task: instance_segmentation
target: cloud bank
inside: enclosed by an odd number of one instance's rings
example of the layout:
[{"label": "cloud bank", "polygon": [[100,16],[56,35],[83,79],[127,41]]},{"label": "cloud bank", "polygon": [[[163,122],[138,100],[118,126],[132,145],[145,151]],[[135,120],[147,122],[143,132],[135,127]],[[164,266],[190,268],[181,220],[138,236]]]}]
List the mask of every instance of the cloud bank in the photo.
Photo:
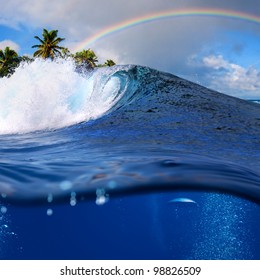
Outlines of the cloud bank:
[{"label": "cloud bank", "polygon": [[203,58],[203,62],[204,66],[210,69],[211,77],[213,74],[213,79],[211,79],[211,87],[217,89],[221,91],[226,90],[232,95],[237,96],[236,90],[250,92],[252,97],[259,98],[260,88],[260,70],[255,68],[251,65],[249,68],[245,68],[237,64],[232,63],[226,60],[220,55],[216,56],[213,55]]}]

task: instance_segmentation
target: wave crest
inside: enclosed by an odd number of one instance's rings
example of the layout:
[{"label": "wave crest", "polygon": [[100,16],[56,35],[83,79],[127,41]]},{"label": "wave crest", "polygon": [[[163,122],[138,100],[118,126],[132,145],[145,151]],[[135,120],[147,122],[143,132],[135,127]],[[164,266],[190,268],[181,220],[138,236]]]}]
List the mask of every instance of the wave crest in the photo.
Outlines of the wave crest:
[{"label": "wave crest", "polygon": [[1,90],[0,99],[0,134],[11,134],[32,132],[38,130],[48,130],[61,128],[85,121],[92,120],[102,116],[113,107],[120,99],[133,81],[127,73],[127,69],[122,72],[120,66],[100,68],[88,73],[78,73],[72,60],[61,60],[51,61],[38,59],[31,63],[21,65],[10,78],[4,78],[0,79],[0,86]]}]

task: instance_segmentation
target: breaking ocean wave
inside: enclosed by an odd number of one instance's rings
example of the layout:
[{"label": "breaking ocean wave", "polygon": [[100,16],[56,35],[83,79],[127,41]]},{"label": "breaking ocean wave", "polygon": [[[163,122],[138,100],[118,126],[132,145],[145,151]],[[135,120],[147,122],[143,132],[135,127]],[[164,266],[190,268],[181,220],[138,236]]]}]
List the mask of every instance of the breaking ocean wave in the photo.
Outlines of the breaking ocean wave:
[{"label": "breaking ocean wave", "polygon": [[68,192],[90,193],[99,188],[109,189],[113,185],[113,192],[162,188],[171,189],[180,188],[218,190],[232,192],[256,200],[260,199],[259,154],[259,140],[260,122],[259,105],[212,91],[172,75],[143,67],[131,65],[99,68],[89,73],[78,73],[72,61],[37,61],[21,66],[11,78],[1,79],[0,126],[1,139],[0,190],[8,199],[42,199],[50,193],[58,197],[66,196]]},{"label": "breaking ocean wave", "polygon": [[[40,205],[47,205],[47,215],[61,217],[57,213],[64,201],[75,207],[80,200],[88,208],[88,201],[94,201],[96,205],[108,205],[114,209],[103,214],[113,224],[112,218],[126,209],[133,209],[127,215],[137,207],[139,217],[143,205],[148,205],[154,223],[158,223],[158,217],[162,218],[162,227],[158,226],[154,233],[159,241],[153,255],[136,254],[128,247],[121,256],[120,246],[111,250],[119,254],[114,255],[105,250],[79,254],[77,250],[71,249],[71,254],[53,252],[40,255],[40,251],[28,251],[24,256],[20,251],[8,258],[122,258],[187,258],[258,258],[260,250],[242,249],[249,244],[244,240],[254,240],[247,226],[245,230],[241,223],[250,220],[242,209],[258,209],[253,202],[260,202],[260,105],[213,91],[173,75],[145,67],[132,65],[97,68],[90,72],[79,72],[72,61],[48,61],[36,60],[30,64],[24,64],[9,78],[0,78],[0,190],[3,216],[11,205],[29,206],[33,204]],[[164,215],[178,223],[182,217],[186,222],[192,216],[196,224],[191,221],[193,230],[198,226],[196,242],[189,248],[190,236],[187,240],[187,251],[174,250],[179,246],[170,237],[178,233],[168,230],[163,220]],[[219,240],[217,235],[213,243],[210,222],[213,216],[220,227],[226,224],[226,237]],[[92,209],[93,217],[93,235],[91,240],[95,240],[97,226],[94,222],[98,210]],[[223,245],[230,241],[234,249],[225,252]],[[237,228],[242,232],[240,237],[233,234],[232,228]],[[126,241],[134,237],[124,234],[117,237],[117,241],[125,235]],[[124,207],[113,208],[125,199],[126,203]],[[187,231],[182,223],[180,234]],[[216,246],[210,251],[207,243]],[[119,232],[124,229],[118,221]],[[227,226],[225,216],[230,221]],[[241,245],[235,246],[238,239]],[[112,199],[118,199],[115,205]],[[164,209],[161,216],[159,209]],[[219,214],[213,213],[218,208]]]}]

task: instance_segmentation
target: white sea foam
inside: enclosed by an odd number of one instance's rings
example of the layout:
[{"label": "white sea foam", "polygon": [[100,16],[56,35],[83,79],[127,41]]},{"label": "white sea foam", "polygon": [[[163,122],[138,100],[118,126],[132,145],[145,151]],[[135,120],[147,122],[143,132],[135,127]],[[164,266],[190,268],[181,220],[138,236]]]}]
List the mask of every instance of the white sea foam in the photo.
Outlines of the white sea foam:
[{"label": "white sea foam", "polygon": [[0,79],[0,134],[24,133],[38,130],[53,129],[61,128],[81,122],[100,117],[116,103],[118,99],[118,92],[120,89],[120,79],[113,75],[113,70],[106,67],[93,72],[94,73],[81,74],[75,71],[75,66],[73,62],[64,60],[56,61],[45,61],[38,59],[31,63],[21,65],[10,78],[4,78]]}]

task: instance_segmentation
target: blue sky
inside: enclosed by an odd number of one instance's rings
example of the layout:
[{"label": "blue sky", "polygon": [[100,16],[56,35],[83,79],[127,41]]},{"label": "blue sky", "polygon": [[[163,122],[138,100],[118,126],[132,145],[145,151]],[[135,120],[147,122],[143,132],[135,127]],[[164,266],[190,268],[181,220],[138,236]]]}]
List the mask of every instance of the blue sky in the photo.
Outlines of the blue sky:
[{"label": "blue sky", "polygon": [[[243,98],[260,99],[260,24],[242,20],[234,20],[226,18],[212,17],[185,17],[158,21],[142,25],[114,34],[103,39],[90,46],[97,54],[101,61],[107,58],[112,58],[119,64],[135,64],[144,65],[175,74],[227,94]],[[57,0],[53,1],[41,0],[9,0],[1,5],[0,16],[0,49],[8,45],[15,49],[21,54],[32,55],[34,50],[30,47],[38,42],[34,39],[35,35],[41,36],[42,28],[53,29],[59,29],[59,37],[65,37],[64,45],[72,49],[86,38],[107,27],[125,20],[155,12],[184,8],[216,8],[241,12],[260,17],[260,9],[259,0],[230,0],[226,1],[216,0],[184,0],[180,1],[166,0],[136,0],[132,1],[122,0]]]}]

